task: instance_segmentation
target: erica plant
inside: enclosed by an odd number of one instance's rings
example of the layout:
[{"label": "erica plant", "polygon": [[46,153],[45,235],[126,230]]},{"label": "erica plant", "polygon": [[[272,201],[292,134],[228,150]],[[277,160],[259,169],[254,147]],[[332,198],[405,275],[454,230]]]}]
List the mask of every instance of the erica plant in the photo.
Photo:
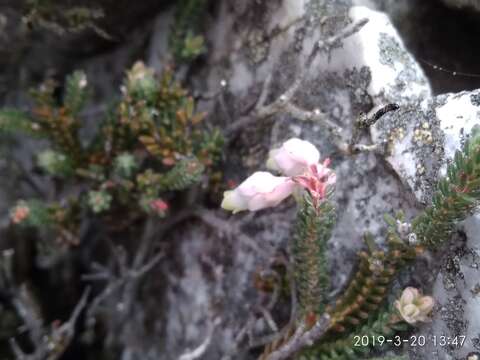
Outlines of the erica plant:
[{"label": "erica plant", "polygon": [[365,237],[367,249],[358,253],[358,264],[343,292],[334,300],[328,298],[330,283],[329,267],[326,254],[328,241],[335,225],[335,205],[334,192],[337,179],[329,159],[322,160],[319,152],[313,144],[297,138],[291,139],[271,151],[265,166],[279,175],[264,171],[255,172],[236,188],[225,192],[222,207],[234,213],[242,211],[256,211],[276,206],[288,197],[293,196],[297,203],[297,217],[291,238],[290,265],[293,269],[293,278],[287,283],[293,288],[291,301],[295,315],[265,348],[260,358],[264,360],[295,359],[356,359],[368,357],[370,346],[355,346],[355,334],[387,338],[418,324],[429,320],[435,302],[432,297],[422,295],[419,289],[408,287],[400,294],[393,294],[393,302],[391,286],[399,270],[426,251],[435,251],[437,246],[449,238],[457,223],[473,211],[480,197],[479,186],[480,172],[480,135],[478,131],[474,131],[462,149],[458,151],[453,162],[448,166],[447,177],[440,180],[432,205],[409,223],[400,210],[396,218],[386,214],[385,218],[389,230],[384,249],[377,247],[367,233]]}]

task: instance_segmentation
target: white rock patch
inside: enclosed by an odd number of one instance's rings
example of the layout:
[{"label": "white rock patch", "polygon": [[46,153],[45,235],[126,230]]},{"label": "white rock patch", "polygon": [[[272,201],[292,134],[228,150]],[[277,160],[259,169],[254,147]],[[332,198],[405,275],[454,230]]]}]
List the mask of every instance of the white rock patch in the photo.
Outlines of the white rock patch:
[{"label": "white rock patch", "polygon": [[[445,141],[444,145],[445,151],[445,157],[448,159],[452,159],[456,150],[461,148],[461,144],[462,136],[470,133],[474,125],[480,124],[480,107],[472,104],[471,96],[477,94],[480,98],[480,91],[479,90],[472,92],[464,92],[457,94],[452,94],[444,95],[446,98],[444,105],[440,106],[435,109],[437,118],[440,120],[440,125],[445,135]],[[445,173],[446,167],[441,170]]]},{"label": "white rock patch", "polygon": [[[383,104],[387,101],[401,103],[411,103],[413,99],[423,99],[431,96],[431,91],[426,77],[423,71],[406,49],[397,31],[386,14],[363,6],[355,6],[350,9],[349,15],[353,23],[366,18],[370,21],[358,32],[345,40],[342,48],[335,50],[332,54],[332,62],[319,64],[331,70],[340,72],[345,69],[358,68],[365,66],[370,68],[372,79],[368,91],[373,98],[376,105]],[[408,73],[408,82],[403,76]],[[398,89],[403,89],[400,95]]]}]

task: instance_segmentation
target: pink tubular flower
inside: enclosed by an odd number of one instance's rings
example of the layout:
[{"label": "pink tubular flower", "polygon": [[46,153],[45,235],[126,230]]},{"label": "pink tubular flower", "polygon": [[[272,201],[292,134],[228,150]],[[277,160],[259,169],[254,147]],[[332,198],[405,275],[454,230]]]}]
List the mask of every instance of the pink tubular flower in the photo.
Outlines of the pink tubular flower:
[{"label": "pink tubular flower", "polygon": [[275,206],[293,193],[296,188],[302,187],[308,190],[313,200],[313,205],[318,209],[319,203],[327,197],[329,186],[336,183],[336,176],[332,169],[328,168],[330,160],[325,160],[323,164],[319,163],[320,154],[314,145],[309,142],[296,138],[291,138],[279,148],[270,151],[267,167],[281,172],[284,176],[275,176],[267,172],[256,172],[233,190],[224,192],[224,198],[221,205],[224,209],[236,212],[247,210],[254,211]]},{"label": "pink tubular flower", "polygon": [[150,204],[151,209],[158,213],[163,213],[167,211],[169,207],[169,206],[166,202],[161,199],[154,199]]},{"label": "pink tubular flower", "polygon": [[12,210],[10,216],[12,223],[17,224],[19,224],[24,221],[28,217],[30,213],[30,209],[27,205],[19,204]]},{"label": "pink tubular flower", "polygon": [[395,301],[395,306],[404,320],[410,324],[414,324],[418,322],[424,322],[428,321],[428,315],[433,308],[434,304],[434,299],[429,296],[422,296],[419,290],[415,288],[411,287],[404,288],[404,290],[399,300]]},{"label": "pink tubular flower", "polygon": [[327,159],[322,164],[318,163],[318,164],[311,165],[308,169],[308,171],[301,175],[293,177],[294,181],[303,187],[308,190],[312,197],[314,202],[314,206],[316,207],[320,201],[326,198],[327,194],[328,187],[334,185],[336,181],[336,174],[328,166],[331,160]]},{"label": "pink tubular flower", "polygon": [[283,143],[281,147],[270,151],[268,160],[267,161],[267,168],[281,172],[284,176],[293,176],[300,175],[306,171],[310,166],[318,163],[320,158],[320,153],[314,145],[307,141],[296,138],[292,138]]},{"label": "pink tubular flower", "polygon": [[290,178],[275,176],[268,172],[255,172],[235,189],[224,192],[224,196],[221,207],[234,213],[246,210],[255,211],[266,208],[275,206],[292,194],[295,184]]}]

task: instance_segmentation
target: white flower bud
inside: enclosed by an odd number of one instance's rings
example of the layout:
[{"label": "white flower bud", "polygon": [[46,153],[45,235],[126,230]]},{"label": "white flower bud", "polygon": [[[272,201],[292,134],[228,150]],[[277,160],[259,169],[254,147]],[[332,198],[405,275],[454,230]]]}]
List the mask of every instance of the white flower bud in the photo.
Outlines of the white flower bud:
[{"label": "white flower bud", "polygon": [[285,142],[280,148],[271,150],[267,162],[267,168],[278,171],[287,176],[295,176],[303,174],[310,166],[318,163],[321,155],[314,145],[307,141],[296,138],[292,138]]},{"label": "white flower bud", "polygon": [[85,74],[83,72],[81,76],[79,79],[78,85],[80,89],[84,89],[88,84],[87,78]]},{"label": "white flower bud", "polygon": [[428,315],[433,308],[434,304],[434,299],[429,296],[422,296],[418,289],[412,287],[408,287],[404,289],[404,290],[399,300],[395,301],[395,306],[404,320],[410,324],[414,324],[418,322],[424,322],[428,321]]},{"label": "white flower bud", "polygon": [[275,206],[292,194],[295,184],[292,180],[286,177],[277,177],[268,172],[255,172],[235,189],[224,193],[224,198],[220,207],[235,213],[245,210],[255,211],[266,208]]}]

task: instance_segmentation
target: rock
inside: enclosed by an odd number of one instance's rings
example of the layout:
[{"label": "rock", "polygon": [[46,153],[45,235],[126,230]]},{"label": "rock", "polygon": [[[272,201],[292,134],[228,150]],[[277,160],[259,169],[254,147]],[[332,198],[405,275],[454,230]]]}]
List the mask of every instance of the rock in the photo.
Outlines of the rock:
[{"label": "rock", "polygon": [[[452,160],[456,150],[460,149],[465,139],[471,131],[474,125],[480,124],[480,90],[458,93],[454,94],[447,94],[436,97],[434,101],[434,105],[436,116],[439,120],[441,129],[445,135],[444,146],[446,159]],[[442,173],[445,174],[445,166]]]},{"label": "rock", "polygon": [[422,103],[432,95],[428,80],[418,64],[404,46],[402,40],[386,15],[380,12],[371,10],[365,7],[353,7],[350,11],[351,18],[357,21],[362,18],[368,18],[369,22],[359,33],[346,40],[342,49],[335,54],[341,60],[332,62],[332,67],[336,70],[341,66],[369,67],[372,79],[367,91],[372,98],[374,105],[384,105],[388,103],[398,103],[402,109],[394,115],[387,115],[372,128],[372,139],[374,143],[390,142],[390,153],[387,160],[403,181],[415,194],[418,200],[424,200],[426,189],[430,186],[429,179],[435,178],[436,166],[430,162],[429,155],[436,146],[441,135],[435,125],[431,122],[427,112],[421,113]]},{"label": "rock", "polygon": [[[342,46],[320,56],[309,71],[308,78],[293,101],[306,110],[322,109],[336,125],[342,128],[345,139],[349,139],[354,121],[361,113],[392,102],[400,104],[400,110],[386,115],[360,139],[365,144],[388,142],[388,155],[366,154],[349,157],[339,154],[323,124],[296,120],[281,113],[245,128],[225,151],[224,175],[226,180],[240,181],[254,171],[263,169],[269,148],[293,136],[310,140],[321,149],[322,157],[330,157],[338,175],[336,198],[338,221],[329,245],[330,270],[332,277],[331,295],[341,291],[358,259],[355,252],[364,246],[362,236],[368,231],[381,247],[385,244],[386,228],[382,215],[403,210],[410,219],[429,201],[434,187],[446,164],[473,126],[479,122],[480,91],[434,96],[426,76],[386,13],[356,5],[347,0],[245,0],[219,2],[206,35],[209,53],[185,73],[199,94],[219,94],[214,100],[200,100],[200,106],[209,113],[210,124],[224,128],[250,110],[258,98],[267,74],[275,75],[266,102],[274,100],[291,85],[315,41],[330,36],[350,22],[368,18],[369,22],[360,32],[345,40]],[[247,338],[237,339],[253,313],[270,300],[270,294],[257,290],[254,279],[258,273],[269,269],[273,261],[286,253],[295,211],[294,201],[290,201],[277,208],[250,214],[227,215],[220,210],[211,211],[224,226],[212,226],[196,219],[176,227],[163,241],[168,255],[158,268],[147,278],[128,324],[107,323],[107,343],[125,346],[122,359],[177,359],[186,351],[197,347],[207,338],[213,324],[217,324],[204,355],[206,359],[255,359],[247,349]],[[438,360],[454,356],[462,356],[476,349],[479,326],[474,320],[480,311],[476,292],[480,289],[477,264],[480,219],[477,215],[464,223],[466,240],[457,239],[443,258],[439,256],[426,273],[435,279],[433,295],[439,303],[432,324],[424,326],[419,333],[469,336],[469,341],[462,349],[432,348],[419,349],[410,355],[419,359],[430,359],[430,352],[436,351]],[[102,97],[109,97],[118,87],[118,80],[133,55],[137,56],[147,42],[150,46],[147,58],[151,65],[161,70],[167,62],[164,58],[173,12],[159,14],[151,36],[143,35],[107,55],[76,62],[86,67]],[[260,318],[252,323],[255,336],[269,335],[272,331],[265,320]],[[273,313],[280,326],[288,322],[288,304],[281,303]],[[407,274],[402,281],[406,284],[423,274]],[[399,12],[406,11],[406,2],[395,1]],[[112,298],[110,308],[121,311],[122,307]],[[358,0],[355,4],[372,5],[378,1]],[[428,293],[429,279],[420,285]],[[436,277],[435,266],[443,267]],[[243,237],[231,229],[240,229]]]},{"label": "rock", "polygon": [[[391,139],[390,155],[386,158],[403,182],[414,191],[418,200],[428,203],[438,177],[445,175],[448,162],[452,160],[456,150],[460,149],[474,126],[480,124],[480,90],[442,95],[427,100],[421,107],[403,109],[386,117],[376,127],[377,134],[394,134],[398,128],[402,128],[401,135],[396,139]],[[480,226],[480,216],[476,215],[467,219],[461,227],[467,237],[455,236],[445,250],[436,256],[437,261],[431,264],[434,273],[438,273],[434,280],[433,295],[437,302],[433,323],[425,326],[415,335],[427,337],[427,346],[410,349],[412,359],[463,359],[471,352],[480,350],[479,328],[476,319],[480,310],[477,296],[480,294],[479,273],[480,259],[478,230]],[[452,340],[457,337],[459,343],[465,341],[462,346],[433,344],[433,335],[439,341],[443,336]],[[425,278],[423,283],[424,287],[430,279]]]},{"label": "rock", "polygon": [[[249,6],[232,8],[225,2],[218,11],[223,23],[222,33],[215,28],[207,36],[212,46],[210,56],[214,59],[222,59],[228,66],[211,69],[206,76],[207,92],[214,92],[220,89],[222,78],[228,84],[224,92],[225,107],[208,111],[218,115],[216,121],[227,126],[226,118],[233,121],[256,100],[266,74],[273,72],[274,78],[268,100],[270,101],[287,89],[298,72],[315,40],[332,34],[347,23],[328,21],[328,16],[347,16],[356,21],[366,17],[371,20],[359,33],[346,40],[342,47],[331,51],[330,58],[323,56],[314,63],[305,84],[294,99],[297,104],[308,110],[320,108],[344,129],[347,138],[354,119],[363,111],[369,111],[375,106],[397,101],[411,112],[405,112],[403,123],[410,125],[412,118],[422,124],[421,119],[417,119],[415,110],[424,99],[432,96],[429,84],[421,69],[405,48],[401,39],[385,14],[362,7],[354,7],[349,11],[347,2],[300,2],[287,0],[273,6],[268,2],[251,2]],[[329,245],[332,274],[332,294],[341,290],[357,260],[356,251],[363,246],[363,234],[368,231],[380,245],[384,243],[386,232],[383,215],[402,209],[411,217],[417,209],[412,191],[404,185],[404,178],[390,169],[383,160],[372,154],[364,154],[351,158],[338,155],[321,123],[302,122],[280,114],[270,121],[263,121],[244,130],[227,154],[225,177],[239,181],[251,172],[264,168],[268,149],[292,136],[298,136],[311,141],[320,148],[324,157],[331,156],[338,174],[336,197],[339,220]],[[237,309],[235,303],[250,306],[261,299],[251,280],[256,269],[268,267],[268,257],[251,256],[251,249],[229,251],[233,267],[223,263],[224,279],[235,279],[235,288],[229,287],[230,280],[223,284],[231,305],[217,305],[214,294],[216,286],[202,266],[198,266],[198,244],[224,243],[223,239],[211,234],[182,237],[182,246],[176,257],[192,259],[179,266],[184,271],[172,275],[168,287],[170,310],[165,321],[169,330],[168,347],[180,351],[185,332],[189,334],[189,348],[197,343],[198,327],[180,326],[179,318],[191,318],[206,331],[208,320],[211,316],[208,304],[216,304],[216,315],[223,319],[230,319],[232,313],[238,314],[237,319],[245,318],[245,313]],[[273,244],[273,251],[284,252],[294,218],[293,202],[279,208],[260,212],[246,220],[240,214],[227,219],[232,226],[240,222],[244,224],[243,229],[257,244]],[[233,351],[232,333],[237,335],[243,321],[232,321],[221,324],[225,336],[217,335],[208,354],[213,358],[219,353],[227,354]],[[298,16],[308,14],[309,22],[286,26]],[[269,328],[261,319],[256,329],[265,335]],[[232,27],[242,18],[242,27],[235,32]],[[315,3],[320,7],[314,11],[308,10]],[[244,273],[241,280],[235,272],[240,270]],[[279,35],[269,35],[276,30],[283,29]],[[216,259],[213,263],[220,264],[224,260]],[[370,139],[366,136],[361,140],[368,143]],[[197,298],[195,286],[202,296]],[[249,359],[245,353],[240,359]],[[197,230],[191,230],[196,234],[202,234]]]},{"label": "rock", "polygon": [[[454,241],[447,247],[446,254],[440,263],[439,272],[433,287],[433,296],[436,302],[433,322],[425,326],[418,332],[417,336],[423,336],[427,339],[426,346],[409,349],[411,354],[410,360],[430,359],[434,360],[453,359],[466,359],[468,354],[480,351],[480,325],[477,320],[480,316],[479,298],[480,294],[480,238],[478,234],[480,230],[480,215],[478,214],[466,220],[461,228],[466,235],[454,237]],[[436,336],[436,346],[433,340]]]},{"label": "rock", "polygon": [[387,16],[383,13],[360,6],[356,6],[350,9],[350,16],[353,21],[357,21],[363,18],[368,18],[370,22],[355,35],[345,40],[343,47],[332,54],[332,60],[329,64],[328,69],[334,71],[341,71],[345,68],[354,67],[358,68],[367,67],[372,75],[367,91],[372,99],[374,105],[384,105],[388,103],[397,103],[403,108],[398,114],[384,117],[372,130],[372,139],[374,143],[387,142],[393,144],[390,149],[391,153],[387,160],[403,181],[415,194],[417,199],[425,201],[426,191],[431,185],[429,179],[435,178],[436,167],[435,162],[430,161],[430,153],[435,149],[441,135],[433,123],[431,124],[427,111],[419,117],[419,110],[426,99],[430,98],[432,94],[428,81],[422,69],[405,47],[401,38]]},{"label": "rock", "polygon": [[372,129],[372,137],[374,142],[389,141],[389,146],[387,160],[392,167],[399,175],[403,182],[412,189],[420,202],[427,203],[433,191],[437,176],[446,174],[446,165],[453,157],[456,151],[461,148],[463,142],[475,125],[480,123],[480,91],[476,91],[442,95],[425,100],[421,105],[406,107],[394,114],[389,114],[379,121]]},{"label": "rock", "polygon": [[368,93],[373,99],[375,106],[393,102],[403,105],[411,105],[431,96],[431,90],[426,77],[421,68],[404,46],[402,39],[386,14],[361,6],[354,6],[349,10],[349,15],[352,21],[358,21],[365,18],[370,20],[358,33],[346,39],[342,47],[332,53],[332,61],[329,62],[328,69],[332,71],[341,71],[346,68],[360,68],[365,66],[370,69],[371,77]]},{"label": "rock", "polygon": [[[479,37],[480,29],[480,12],[474,10],[473,6],[459,7],[461,3],[475,3],[476,7],[480,6],[478,1],[432,0],[421,1],[413,0],[357,0],[356,3],[364,3],[368,6],[386,13],[396,28],[406,46],[427,75],[434,93],[438,94],[468,90],[473,90],[479,88],[480,84],[475,74],[480,74],[480,66],[478,59],[480,50],[473,46]],[[456,2],[456,6],[446,6],[447,2],[452,4]],[[458,75],[461,71],[471,75]]]},{"label": "rock", "polygon": [[[428,204],[439,176],[444,174],[446,164],[452,157],[474,125],[480,123],[477,106],[479,98],[478,91],[450,94],[433,97],[426,76],[412,55],[406,50],[400,37],[384,14],[361,7],[353,7],[349,13],[352,19],[369,18],[370,22],[356,35],[346,40],[341,49],[332,50],[330,61],[322,57],[314,66],[328,73],[343,74],[343,82],[333,76],[321,76],[309,82],[307,89],[312,89],[314,84],[322,84],[330,90],[329,98],[322,91],[312,93],[302,92],[300,101],[307,107],[315,104],[329,113],[336,120],[347,128],[356,115],[355,110],[364,106],[398,102],[402,110],[386,116],[378,122],[371,132],[373,142],[386,140],[390,143],[387,161],[396,176],[375,157],[363,155],[353,159],[337,159],[336,167],[339,180],[337,191],[339,219],[330,246],[331,261],[338,270],[332,279],[338,285],[343,285],[355,258],[353,250],[361,246],[360,238],[364,231],[370,231],[380,243],[385,230],[381,218],[382,213],[403,209],[409,214],[415,212],[419,203]],[[456,251],[447,251],[442,260],[445,268],[461,277],[455,278],[442,272],[436,279],[433,294],[439,303],[432,326],[423,327],[426,334],[453,336],[465,335],[468,339],[460,350],[450,347],[426,347],[412,352],[412,359],[430,359],[433,352],[436,359],[463,356],[478,349],[478,325],[469,319],[475,319],[480,308],[471,293],[478,290],[478,254],[475,249],[478,245],[475,230],[479,225],[477,217],[466,220],[467,245],[463,248],[457,239],[452,245]],[[301,124],[300,134],[311,139],[328,152],[325,143],[329,140],[320,132],[315,137],[309,124]],[[355,83],[355,91],[349,91],[348,83]],[[290,136],[287,129],[280,138]],[[314,102],[308,98],[312,95],[318,96]],[[428,292],[428,282],[421,284]],[[360,69],[365,69],[366,76],[362,77]],[[416,201],[409,196],[414,195]],[[363,91],[364,96],[358,96]]]},{"label": "rock", "polygon": [[[260,292],[252,287],[255,276],[263,270],[267,270],[270,262],[275,256],[276,249],[285,244],[289,221],[293,215],[291,211],[277,213],[265,214],[256,223],[258,230],[252,244],[243,238],[224,232],[212,234],[210,229],[202,229],[197,226],[190,226],[177,238],[183,240],[175,262],[171,261],[167,270],[169,275],[165,307],[161,313],[166,314],[163,326],[159,326],[158,338],[162,338],[162,331],[165,331],[164,344],[169,350],[170,358],[177,358],[188,349],[193,349],[201,344],[214,322],[218,321],[213,339],[205,355],[209,359],[219,359],[231,353],[232,359],[250,359],[250,355],[243,353],[245,339],[235,339],[259,305],[269,300],[269,294]],[[268,328],[264,321],[258,321],[257,330],[268,332]],[[227,225],[234,223],[233,219],[224,219]],[[156,342],[152,341],[149,345],[155,348]],[[259,238],[263,243],[255,244]],[[184,269],[179,274],[178,269]]]}]

